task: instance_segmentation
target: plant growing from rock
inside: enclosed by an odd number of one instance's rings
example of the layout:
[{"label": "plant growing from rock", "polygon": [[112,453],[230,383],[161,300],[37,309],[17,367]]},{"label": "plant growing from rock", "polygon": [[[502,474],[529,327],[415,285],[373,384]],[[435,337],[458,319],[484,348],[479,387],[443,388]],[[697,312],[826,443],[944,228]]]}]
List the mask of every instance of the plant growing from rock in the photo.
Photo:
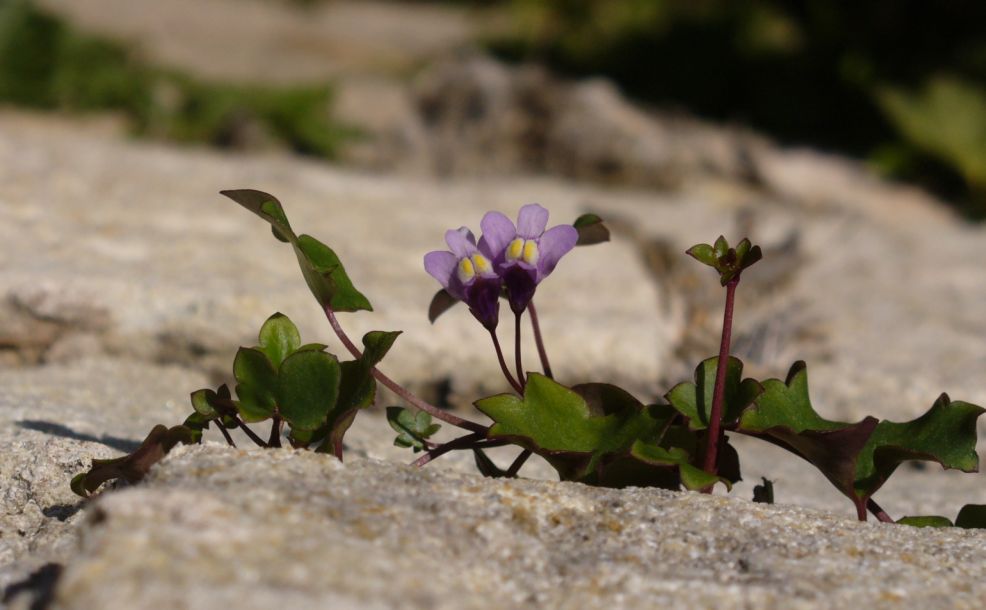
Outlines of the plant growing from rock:
[{"label": "plant growing from rock", "polygon": [[[374,404],[377,382],[394,391],[409,407],[387,407],[387,421],[396,433],[395,444],[421,454],[412,463],[419,467],[452,451],[472,451],[478,471],[489,477],[515,477],[533,453],[553,466],[562,480],[612,487],[648,486],[710,492],[717,483],[729,488],[740,479],[740,459],[728,440],[731,433],[752,436],[781,447],[812,464],[852,502],[861,521],[871,512],[881,521],[894,521],[872,498],[903,461],[926,460],[966,472],[977,472],[976,421],[985,409],[941,395],[924,415],[903,424],[869,417],[855,423],[826,420],[816,413],[809,400],[807,365],[794,362],[785,379],[743,379],[743,362],[729,354],[736,294],[743,273],[762,258],[761,250],[745,238],[732,248],[724,237],[690,248],[686,253],[715,270],[726,293],[720,353],[698,364],[693,381],[677,384],[658,401],[646,405],[618,386],[595,382],[566,386],[554,381],[534,302],[537,290],[571,248],[608,241],[609,233],[599,216],[584,215],[571,224],[547,228],[548,211],[535,204],[522,207],[515,224],[499,212],[489,212],[480,223],[483,232],[479,241],[465,226],[444,235],[449,249],[432,251],[424,257],[424,269],[442,285],[427,312],[432,322],[460,301],[488,332],[499,367],[510,391],[474,401],[475,408],[493,422],[488,425],[445,411],[416,396],[377,368],[401,332],[373,331],[363,336],[361,349],[346,334],[336,314],[372,310],[369,300],[356,288],[333,250],[313,237],[295,233],[278,199],[257,190],[235,190],[222,193],[270,224],[274,237],[292,247],[305,281],[351,359],[341,361],[320,343],[303,343],[297,328],[285,315],[274,313],[260,328],[257,346],[240,348],[233,362],[234,388],[199,389],[191,394],[192,414],[178,427],[156,426],[133,454],[112,460],[94,460],[91,469],[73,478],[72,490],[86,497],[109,480],[139,481],[173,446],[200,442],[204,431],[214,427],[230,445],[235,445],[230,430],[239,429],[253,444],[270,449],[284,444],[344,457],[344,437],[359,411]],[[514,354],[511,369],[497,335],[502,300],[513,314]],[[524,368],[521,339],[525,314],[529,318],[542,372],[531,372]],[[986,527],[986,506],[966,505],[953,523],[961,527]],[[511,464],[502,469],[485,453],[488,448],[507,445],[521,449]],[[918,526],[954,525],[943,516],[905,517],[898,522]],[[440,427],[436,419],[465,433],[444,443],[431,440]],[[773,484],[765,479],[755,492],[755,500],[773,502]],[[251,427],[270,424],[264,435]]]}]

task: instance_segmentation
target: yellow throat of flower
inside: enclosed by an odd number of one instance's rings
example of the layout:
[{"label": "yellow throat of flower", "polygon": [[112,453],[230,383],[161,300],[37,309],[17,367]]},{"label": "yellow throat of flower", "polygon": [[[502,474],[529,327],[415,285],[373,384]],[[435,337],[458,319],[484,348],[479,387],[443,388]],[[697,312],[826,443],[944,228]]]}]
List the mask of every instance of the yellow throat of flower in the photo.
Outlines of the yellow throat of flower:
[{"label": "yellow throat of flower", "polygon": [[537,264],[539,257],[539,253],[538,244],[533,240],[526,240],[517,236],[508,246],[505,255],[506,261],[512,261],[521,260],[526,263],[533,265]]},{"label": "yellow throat of flower", "polygon": [[475,253],[469,257],[464,258],[459,261],[457,268],[457,274],[459,279],[462,283],[466,283],[471,280],[478,274],[487,274],[492,272],[492,265],[486,257],[479,253]]}]

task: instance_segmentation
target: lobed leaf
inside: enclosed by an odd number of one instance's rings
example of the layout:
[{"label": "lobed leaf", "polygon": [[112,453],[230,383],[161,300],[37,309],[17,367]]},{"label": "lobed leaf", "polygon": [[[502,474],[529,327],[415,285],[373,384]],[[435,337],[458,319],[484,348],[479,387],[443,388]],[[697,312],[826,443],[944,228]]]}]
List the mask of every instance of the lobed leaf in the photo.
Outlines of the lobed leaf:
[{"label": "lobed leaf", "polygon": [[[712,357],[701,362],[696,369],[694,375],[694,382],[684,382],[675,386],[665,395],[665,399],[679,412],[687,418],[691,430],[702,430],[708,428],[713,398],[718,357]],[[737,358],[730,356],[727,364],[722,422],[726,427],[736,422],[742,411],[746,408],[764,391],[760,383],[752,379],[742,379],[743,363]]]},{"label": "lobed leaf", "polygon": [[426,449],[426,440],[440,429],[441,425],[432,423],[431,415],[422,411],[414,411],[401,407],[387,407],[386,414],[388,423],[398,434],[394,441],[394,445],[399,447],[412,448],[415,453]]},{"label": "lobed leaf", "polygon": [[971,472],[977,469],[975,421],[985,410],[969,403],[951,402],[945,394],[921,417],[906,423],[883,421],[868,417],[854,424],[827,420],[817,414],[810,403],[806,368],[804,362],[795,362],[784,382],[774,379],[763,382],[764,392],[755,399],[755,405],[744,411],[735,429],[739,432],[765,439],[789,450],[810,462],[859,508],[865,507],[868,500],[886,481],[904,460],[934,460],[944,467]]},{"label": "lobed leaf", "polygon": [[[645,406],[620,388],[606,384],[585,384],[569,389],[542,375],[531,373],[522,398],[508,393],[476,401],[476,407],[495,422],[488,432],[488,438],[510,440],[544,457],[558,472],[561,479],[608,486],[649,485],[677,489],[680,484],[693,485],[699,478],[689,469],[697,442],[694,434],[684,427],[670,425],[677,413],[666,405]],[[688,449],[661,444],[669,439]]]}]

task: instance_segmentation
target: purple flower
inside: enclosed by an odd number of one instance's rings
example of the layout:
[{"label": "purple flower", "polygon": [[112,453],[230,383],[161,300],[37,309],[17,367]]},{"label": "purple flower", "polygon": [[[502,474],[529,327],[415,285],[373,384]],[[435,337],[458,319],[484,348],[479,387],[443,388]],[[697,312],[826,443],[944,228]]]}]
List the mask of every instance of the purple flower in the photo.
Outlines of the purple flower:
[{"label": "purple flower", "polygon": [[511,308],[516,314],[524,311],[534,294],[537,285],[552,272],[560,259],[575,246],[578,239],[578,231],[570,225],[559,225],[545,231],[549,214],[547,210],[538,204],[528,204],[519,209],[517,227],[504,215],[498,212],[488,212],[481,221],[483,233],[478,248],[491,258],[506,287]]},{"label": "purple flower", "polygon": [[426,271],[438,280],[453,297],[466,303],[472,313],[486,328],[493,330],[497,326],[499,313],[499,299],[502,281],[495,269],[492,261],[493,257],[482,242],[478,248],[474,235],[465,227],[461,227],[457,230],[448,230],[445,235],[445,239],[451,251],[433,251],[425,255],[424,264]]}]

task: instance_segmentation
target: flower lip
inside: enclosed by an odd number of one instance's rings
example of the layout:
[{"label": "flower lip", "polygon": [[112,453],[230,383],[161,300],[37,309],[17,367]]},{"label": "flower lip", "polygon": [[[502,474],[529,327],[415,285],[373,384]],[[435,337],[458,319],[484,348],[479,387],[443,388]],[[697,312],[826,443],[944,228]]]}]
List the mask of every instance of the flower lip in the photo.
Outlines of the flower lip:
[{"label": "flower lip", "polygon": [[424,269],[436,279],[451,296],[466,303],[475,317],[487,328],[496,328],[499,310],[498,299],[502,282],[491,257],[484,253],[477,245],[474,235],[465,227],[446,231],[445,239],[450,251],[435,251],[427,253],[424,258]]}]

